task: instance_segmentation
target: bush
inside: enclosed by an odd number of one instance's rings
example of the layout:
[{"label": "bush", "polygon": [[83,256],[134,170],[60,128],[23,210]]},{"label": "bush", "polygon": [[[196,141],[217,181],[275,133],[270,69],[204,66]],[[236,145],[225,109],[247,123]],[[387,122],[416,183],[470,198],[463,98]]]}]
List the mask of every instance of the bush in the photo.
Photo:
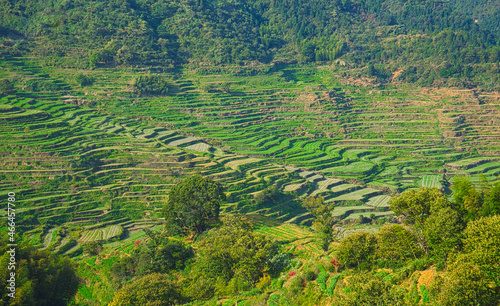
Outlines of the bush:
[{"label": "bush", "polygon": [[9,94],[13,92],[15,88],[11,81],[7,79],[0,79],[0,93],[7,94]]},{"label": "bush", "polygon": [[97,241],[93,241],[91,242],[85,243],[83,246],[83,252],[88,255],[93,256],[93,255],[97,255],[102,252],[103,246],[102,247],[102,242]]},{"label": "bush", "polygon": [[60,247],[57,253],[58,254],[62,254],[69,250],[75,246],[77,245],[77,241],[73,239],[70,239],[67,243]]},{"label": "bush", "polygon": [[259,279],[259,281],[256,285],[257,288],[261,290],[266,288],[270,286],[272,281],[271,277],[267,274],[265,275]]},{"label": "bush", "polygon": [[312,270],[308,270],[304,273],[304,277],[306,281],[313,281],[316,277],[316,273]]},{"label": "bush", "polygon": [[326,281],[328,280],[329,276],[329,274],[325,272],[321,272],[318,276],[316,280],[316,281],[320,286],[320,287],[323,291],[326,290]]},{"label": "bush", "polygon": [[91,85],[93,82],[93,80],[89,77],[81,73],[75,76],[75,80],[78,85],[82,87]]},{"label": "bush", "polygon": [[335,288],[337,283],[341,276],[339,273],[338,275],[336,275],[331,279],[327,289],[326,290],[327,295],[329,296],[333,296],[333,292]]},{"label": "bush", "polygon": [[138,76],[134,81],[133,87],[135,92],[139,95],[147,94],[152,95],[165,95],[168,93],[169,85],[166,78],[164,76],[157,74],[153,74],[147,73],[149,74]]}]

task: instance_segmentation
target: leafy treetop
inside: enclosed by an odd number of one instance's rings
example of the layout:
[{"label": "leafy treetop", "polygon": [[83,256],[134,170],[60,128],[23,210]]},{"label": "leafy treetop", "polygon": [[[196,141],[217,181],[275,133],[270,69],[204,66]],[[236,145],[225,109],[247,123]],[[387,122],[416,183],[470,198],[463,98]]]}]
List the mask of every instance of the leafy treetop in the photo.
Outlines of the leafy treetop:
[{"label": "leafy treetop", "polygon": [[173,232],[190,232],[202,233],[209,225],[218,221],[220,205],[226,198],[222,185],[200,175],[194,175],[173,186],[169,194],[169,199],[163,209],[163,214],[165,217],[169,230]]}]

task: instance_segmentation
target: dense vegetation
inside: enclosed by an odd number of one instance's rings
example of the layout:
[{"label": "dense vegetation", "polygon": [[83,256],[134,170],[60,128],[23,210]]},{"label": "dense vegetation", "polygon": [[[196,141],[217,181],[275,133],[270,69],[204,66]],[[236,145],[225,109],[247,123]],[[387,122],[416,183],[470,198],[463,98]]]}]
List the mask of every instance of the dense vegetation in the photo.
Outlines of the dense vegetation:
[{"label": "dense vegetation", "polygon": [[[0,4],[1,17],[0,21],[5,49],[4,54],[25,54],[28,49],[35,55],[43,57],[46,64],[69,67],[108,67],[118,65],[131,65],[171,67],[189,63],[205,64],[285,63],[328,62],[352,68],[366,67],[368,72],[382,83],[395,79],[395,71],[401,70],[397,80],[423,85],[444,84],[463,86],[482,85],[490,88],[496,83],[500,53],[497,16],[493,13],[485,15],[481,5],[470,5],[467,1],[437,2],[432,0],[407,2],[375,0],[354,1],[237,1],[209,0],[176,2],[140,0],[122,2],[97,1],[61,1],[41,2],[25,0],[21,1],[5,1]],[[479,24],[473,20],[478,16],[486,16]]]},{"label": "dense vegetation", "polygon": [[[23,243],[14,248],[2,241],[0,245],[1,256],[0,261],[2,268],[0,271],[0,275],[8,284],[0,288],[1,305],[51,305],[58,306],[67,305],[73,298],[81,281],[75,272],[75,267],[71,260],[58,255],[52,254],[46,250],[39,250],[34,248],[28,243]],[[7,269],[9,263],[12,255],[15,257],[15,269]],[[15,300],[7,295],[13,292],[15,296]],[[10,272],[16,272],[13,278]],[[16,288],[10,291],[9,287]],[[14,281],[7,281],[12,278]],[[16,250],[12,254],[12,249]]]}]

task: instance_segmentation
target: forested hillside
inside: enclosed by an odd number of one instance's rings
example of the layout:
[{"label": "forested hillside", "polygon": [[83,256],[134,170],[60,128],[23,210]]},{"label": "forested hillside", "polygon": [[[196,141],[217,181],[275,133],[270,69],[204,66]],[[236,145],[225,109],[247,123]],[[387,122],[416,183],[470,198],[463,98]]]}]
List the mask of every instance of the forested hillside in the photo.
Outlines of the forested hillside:
[{"label": "forested hillside", "polygon": [[498,17],[500,10],[500,1],[496,0],[457,0],[455,1],[451,1],[453,8],[466,16],[471,17],[483,28],[488,29],[492,32],[498,33],[500,26],[500,22]]},{"label": "forested hillside", "polygon": [[[16,53],[28,49],[35,55],[44,57],[49,64],[70,67],[101,67],[119,65],[131,65],[172,67],[187,63],[210,64],[286,63],[331,62],[341,58],[335,63],[349,67],[370,67],[370,72],[384,82],[390,80],[396,70],[403,70],[398,79],[422,85],[442,84],[443,80],[454,79],[450,84],[462,86],[481,85],[491,87],[495,83],[500,51],[497,27],[498,15],[492,14],[484,23],[474,22],[480,5],[471,6],[471,11],[465,11],[466,4],[430,1],[328,1],[324,0],[306,1],[215,1],[211,0],[189,1],[150,1],[146,0],[128,1],[25,1],[4,1],[0,3],[1,25],[5,52]],[[10,36],[14,41],[4,39]]]}]

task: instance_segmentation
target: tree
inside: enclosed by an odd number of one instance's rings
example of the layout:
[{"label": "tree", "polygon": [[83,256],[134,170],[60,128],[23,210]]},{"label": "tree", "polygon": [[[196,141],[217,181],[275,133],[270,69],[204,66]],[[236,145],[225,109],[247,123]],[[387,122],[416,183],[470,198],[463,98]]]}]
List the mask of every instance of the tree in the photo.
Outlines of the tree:
[{"label": "tree", "polygon": [[412,257],[415,259],[420,255],[421,249],[416,245],[417,239],[414,233],[407,230],[400,225],[396,224],[388,224],[381,228],[377,235],[378,239],[376,255],[379,257],[386,260],[398,261],[407,259]]},{"label": "tree", "polygon": [[159,74],[153,74],[149,73],[144,75],[140,75],[135,78],[133,86],[135,92],[140,95],[146,94],[155,95],[166,95],[169,89],[169,85],[166,78]]},{"label": "tree", "polygon": [[148,260],[150,264],[147,272],[154,272],[165,273],[170,271],[184,268],[185,262],[194,255],[193,249],[191,247],[187,247],[180,241],[173,240],[168,238],[165,233],[156,233],[149,230],[145,230],[146,234],[151,238],[143,245],[144,251],[147,255]]},{"label": "tree", "polygon": [[266,204],[273,204],[278,199],[281,194],[276,186],[277,185],[272,185],[267,188],[259,192],[255,195],[255,200],[257,207],[262,207]]},{"label": "tree", "polygon": [[314,44],[309,41],[305,41],[302,45],[300,49],[300,52],[305,62],[310,62],[314,60],[315,58],[315,48]]},{"label": "tree", "polygon": [[212,230],[205,239],[200,242],[200,251],[212,260],[221,260],[232,270],[226,272],[229,274],[239,274],[245,277],[249,281],[253,283],[257,281],[262,275],[267,265],[269,259],[279,251],[278,246],[269,239],[262,235],[257,233],[253,233],[253,226],[249,221],[242,217],[228,215],[223,218],[224,225],[220,228]]},{"label": "tree", "polygon": [[163,214],[165,217],[169,230],[175,232],[186,232],[193,231],[197,233],[201,233],[211,224],[218,221],[220,205],[226,198],[221,184],[213,181],[200,175],[194,175],[173,186],[169,194],[169,199],[163,209]]},{"label": "tree", "polygon": [[370,263],[374,258],[376,247],[377,241],[377,237],[373,234],[363,231],[352,234],[348,236],[342,240],[338,250],[337,256],[339,259],[341,264],[344,264],[350,266],[360,266],[360,264],[365,262]]},{"label": "tree", "polygon": [[89,256],[97,255],[102,252],[103,248],[103,243],[99,241],[90,241],[92,242],[88,242],[83,245],[83,252],[86,254],[91,255]]},{"label": "tree", "polygon": [[93,51],[89,56],[89,64],[90,68],[95,68],[97,65],[101,60],[101,52],[99,51]]},{"label": "tree", "polygon": [[120,48],[116,53],[115,59],[118,64],[130,64],[134,58],[134,54],[133,53],[128,46],[124,46]]},{"label": "tree", "polygon": [[11,81],[7,79],[0,79],[0,93],[7,94],[9,94],[13,92],[15,88]]},{"label": "tree", "polygon": [[[15,285],[16,289],[15,299],[8,298],[7,294],[11,291],[5,286],[0,286],[0,295],[6,303],[1,305],[45,305],[49,306],[67,305],[77,292],[78,286],[80,281],[75,272],[75,268],[70,259],[57,255],[53,254],[46,250],[39,250],[32,247],[31,245],[22,243],[15,249],[16,267]],[[9,280],[11,271],[6,268],[10,262],[11,248],[2,242],[0,245],[0,263],[4,268],[0,269],[0,277],[5,280]]]},{"label": "tree", "polygon": [[481,215],[483,216],[487,216],[496,215],[500,214],[500,182],[497,182],[492,188],[488,190],[488,192],[485,196],[484,203],[482,209]]},{"label": "tree", "polygon": [[180,286],[175,282],[169,279],[168,275],[158,273],[154,273],[145,276],[130,284],[119,291],[114,295],[113,300],[109,305],[112,306],[139,305],[159,305],[178,305],[185,301],[181,293]]},{"label": "tree", "polygon": [[443,259],[445,267],[446,269],[448,255],[453,251],[457,251],[461,249],[462,243],[461,241],[464,228],[464,224],[460,215],[458,212],[448,207],[449,208],[443,208],[433,214],[425,221],[423,233],[431,253]]},{"label": "tree", "polygon": [[449,202],[444,194],[438,189],[434,187],[431,188],[427,187],[423,187],[416,190],[412,189],[404,192],[399,196],[391,198],[389,202],[391,210],[395,212],[396,215],[403,216],[406,224],[413,224],[416,228],[421,228],[426,220],[432,212],[439,210],[441,208],[452,206],[452,203]]},{"label": "tree", "polygon": [[454,180],[452,187],[453,191],[454,191],[453,198],[456,204],[466,215],[468,220],[476,219],[479,215],[482,209],[484,199],[481,191],[475,189],[470,179],[471,178],[456,176]]},{"label": "tree", "polygon": [[324,198],[321,196],[316,197],[310,196],[304,200],[302,206],[307,208],[316,219],[313,223],[313,227],[320,233],[320,237],[322,242],[322,246],[325,251],[327,251],[331,242],[334,240],[334,231],[333,226],[337,223],[337,219],[332,216],[332,211],[334,208],[333,204],[328,205],[324,203]]},{"label": "tree", "polygon": [[500,287],[500,266],[498,263],[498,258],[500,258],[500,215],[495,215],[497,216],[485,217],[469,222],[464,232],[464,251],[466,259],[481,267],[483,271],[487,272],[495,282],[498,290]]},{"label": "tree", "polygon": [[345,294],[339,294],[337,302],[335,305],[347,306],[376,305],[409,305],[408,301],[405,300],[405,295],[407,291],[399,286],[395,286],[390,282],[384,280],[384,274],[380,273],[374,274],[370,272],[356,274],[348,279],[348,287],[344,287]]},{"label": "tree", "polygon": [[91,85],[93,81],[92,80],[91,78],[81,73],[79,73],[79,74],[75,76],[75,80],[78,85],[82,87]]},{"label": "tree", "polygon": [[193,266],[185,287],[190,297],[194,299],[209,299],[217,292],[223,295],[231,295],[243,291],[251,289],[258,280],[263,276],[265,271],[273,270],[272,262],[280,264],[281,260],[275,260],[281,253],[277,244],[261,234],[253,232],[253,226],[246,218],[230,215],[222,217],[223,225],[219,228],[210,230],[205,234],[205,238],[199,243],[199,250],[202,256]]},{"label": "tree", "polygon": [[437,305],[443,305],[447,306],[458,305],[498,305],[499,299],[499,292],[498,287],[492,287],[491,279],[487,275],[479,266],[469,262],[463,262],[461,261],[451,267],[449,274],[444,280],[438,277],[430,284],[431,292],[438,292],[434,298]]}]

